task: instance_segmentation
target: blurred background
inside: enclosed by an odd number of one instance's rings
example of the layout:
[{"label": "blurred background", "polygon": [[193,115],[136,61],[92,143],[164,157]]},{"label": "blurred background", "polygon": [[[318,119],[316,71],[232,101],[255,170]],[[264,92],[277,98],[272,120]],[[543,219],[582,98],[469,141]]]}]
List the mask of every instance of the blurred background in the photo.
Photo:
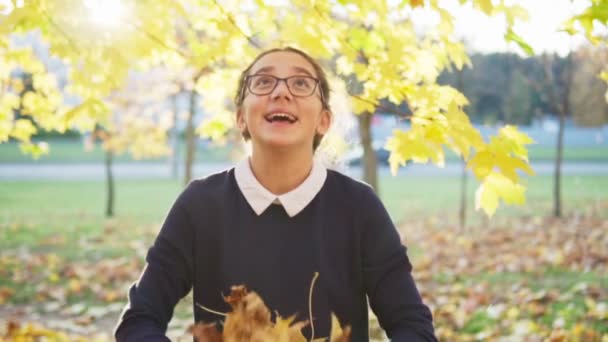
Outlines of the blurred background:
[{"label": "blurred background", "polygon": [[[433,311],[438,337],[447,341],[499,340],[506,341],[608,341],[608,53],[607,37],[608,5],[605,1],[402,1],[368,5],[357,1],[313,2],[67,1],[0,1],[0,97],[0,336],[9,341],[21,336],[66,340],[108,340],[126,299],[127,288],[140,275],[145,255],[172,203],[188,181],[228,168],[247,155],[248,147],[234,128],[234,108],[231,101],[240,71],[263,48],[294,45],[319,57],[329,71],[333,90],[334,124],[318,155],[331,168],[367,182],[377,190],[408,247],[421,293]],[[448,141],[459,141],[456,125],[442,128],[444,140],[417,154],[394,144],[408,141],[397,133],[421,130],[415,118],[429,118],[427,111],[448,118],[459,112],[484,143],[464,143],[473,155],[495,148],[493,137],[506,137],[503,128],[513,126],[524,135],[501,147],[505,155],[522,160],[534,170],[533,175],[520,166],[507,192],[497,195],[495,212],[488,213],[478,164]],[[169,328],[171,339],[189,339],[187,328],[192,324],[192,301],[189,296],[179,304]],[[446,107],[424,107],[446,98],[447,85],[467,99],[451,94]],[[400,42],[415,59],[395,56],[394,42]],[[376,340],[386,340],[372,314],[371,335]],[[526,202],[508,199],[516,190]],[[295,24],[316,29],[296,33]],[[400,70],[394,86],[382,80],[395,80],[392,69]],[[506,173],[498,164],[488,167]],[[463,142],[474,135],[462,133]]]}]

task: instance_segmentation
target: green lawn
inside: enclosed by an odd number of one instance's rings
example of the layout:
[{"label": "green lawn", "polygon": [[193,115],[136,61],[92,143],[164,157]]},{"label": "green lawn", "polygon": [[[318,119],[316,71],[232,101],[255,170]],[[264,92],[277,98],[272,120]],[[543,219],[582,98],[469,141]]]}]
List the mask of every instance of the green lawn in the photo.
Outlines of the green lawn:
[{"label": "green lawn", "polygon": [[[3,205],[0,209],[0,220],[6,223],[25,220],[32,222],[46,222],[56,219],[60,220],[77,218],[94,221],[103,219],[105,199],[105,184],[101,181],[5,181],[0,183],[0,201]],[[446,215],[456,217],[460,194],[460,177],[393,177],[387,176],[380,179],[380,195],[395,222],[410,219],[417,219],[431,215]],[[181,189],[181,183],[173,180],[118,180],[116,186],[116,214],[119,219],[127,219],[146,224],[160,221]],[[564,211],[593,211],[602,201],[608,201],[608,176],[565,176],[563,180]],[[550,212],[552,193],[552,178],[548,176],[537,176],[526,179],[528,183],[527,197],[528,205],[521,207],[500,207],[496,215],[497,218],[519,215],[542,215]],[[473,218],[482,216],[474,211],[474,194],[477,184],[471,177],[468,182],[467,206]]]},{"label": "green lawn", "polygon": [[[460,177],[430,177],[385,177],[380,180],[380,192],[385,205],[394,221],[399,222],[404,220],[426,218],[431,215],[438,215],[451,218],[456,222],[458,209],[460,205],[460,193],[461,181]],[[608,217],[608,213],[599,210],[600,203],[608,201],[608,176],[567,176],[562,178],[563,209],[567,212],[581,212],[594,211]],[[527,205],[521,207],[515,206],[501,206],[495,215],[495,219],[507,218],[514,216],[548,215],[552,207],[553,179],[549,176],[536,176],[527,178]],[[474,210],[474,195],[478,184],[475,179],[468,177],[467,200],[466,204],[468,216],[474,220],[483,219],[483,214]]]}]

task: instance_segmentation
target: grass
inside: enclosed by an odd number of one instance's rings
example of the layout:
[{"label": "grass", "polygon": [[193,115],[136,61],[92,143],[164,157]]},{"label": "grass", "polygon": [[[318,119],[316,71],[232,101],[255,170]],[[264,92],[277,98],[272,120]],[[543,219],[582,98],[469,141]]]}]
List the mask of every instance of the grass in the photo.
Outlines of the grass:
[{"label": "grass", "polygon": [[[563,160],[573,162],[608,162],[608,146],[604,145],[598,145],[594,146],[565,146],[563,153]],[[555,160],[556,154],[556,149],[552,146],[540,146],[533,145],[528,146],[529,158],[530,162],[551,162]],[[455,161],[459,160],[458,156],[449,150],[446,154],[446,160],[451,161]]]},{"label": "grass", "polygon": [[[26,246],[43,250],[48,247],[40,246],[40,241],[51,240],[60,236],[69,244],[78,244],[80,239],[98,239],[103,237],[105,226],[120,226],[119,232],[113,234],[121,239],[109,244],[98,244],[95,251],[72,249],[59,250],[60,256],[74,260],[94,254],[98,257],[118,255],[130,248],[123,243],[144,236],[150,241],[182,187],[181,182],[170,180],[120,180],[116,182],[115,218],[109,221],[104,218],[105,198],[105,185],[103,181],[14,181],[2,182],[0,188],[0,228],[0,250]],[[413,220],[432,220],[439,217],[456,220],[459,203],[460,178],[456,177],[381,177],[380,182],[381,198],[394,221],[398,223]],[[600,207],[608,200],[608,176],[568,176],[563,178],[563,204],[565,212],[593,213],[606,217],[608,213]],[[522,207],[500,207],[494,218],[500,220],[515,216],[544,216],[551,212],[552,178],[548,176],[537,176],[528,179],[527,199],[529,204]],[[474,191],[477,184],[469,180],[467,203],[469,221],[485,220],[484,214],[474,211]],[[410,246],[412,253],[416,255],[416,246]]]},{"label": "grass", "polygon": [[[79,217],[91,220],[99,220],[103,218],[105,200],[105,183],[101,181],[67,181],[63,182],[49,181],[7,181],[1,183],[0,200],[3,204],[0,214],[0,219],[6,221],[23,219],[34,220],[62,219]],[[130,218],[142,223],[156,222],[161,220],[180,190],[181,183],[173,180],[117,180],[116,185],[116,213],[119,218]]]},{"label": "grass", "polygon": [[[103,181],[5,181],[0,183],[0,201],[3,205],[0,209],[0,222],[7,224],[21,221],[63,224],[67,220],[74,220],[94,222],[103,219],[105,200],[105,185]],[[460,195],[460,177],[407,177],[403,176],[395,177],[386,176],[379,179],[381,197],[395,223],[410,219],[417,219],[435,214],[456,216]],[[176,180],[162,180],[118,180],[116,186],[115,212],[119,219],[127,219],[146,224],[161,221],[183,185]],[[562,182],[562,189],[565,210],[593,210],[594,204],[608,199],[608,176],[564,176]],[[551,176],[534,176],[526,179],[528,205],[521,207],[500,207],[496,215],[498,218],[516,215],[542,215],[550,212],[553,180]],[[479,216],[474,210],[474,192],[478,184],[469,178],[467,192],[467,204],[470,216]]]},{"label": "grass", "polygon": [[[182,186],[180,182],[171,180],[119,180],[116,185],[115,218],[111,220],[104,219],[105,185],[103,181],[7,181],[0,183],[0,250],[28,247],[43,251],[54,248],[52,242],[58,239],[65,246],[78,246],[83,239],[103,241],[109,227],[117,227],[112,232],[114,241],[110,243],[96,243],[94,250],[86,248],[70,248],[57,250],[59,256],[68,260],[95,259],[117,256],[132,252],[127,242],[142,238],[147,242],[151,242],[159,226]],[[440,215],[456,222],[460,195],[459,177],[385,177],[380,179],[381,197],[389,213],[395,222],[425,219],[431,219]],[[594,211],[600,215],[608,215],[598,207],[608,199],[608,176],[588,176],[582,177],[568,176],[563,178],[564,211]],[[546,215],[551,211],[552,178],[547,176],[537,176],[528,179],[528,205],[521,207],[500,207],[494,219],[498,220],[516,216]],[[474,211],[474,189],[478,185],[469,180],[467,201],[469,222],[484,220],[483,214]],[[409,246],[415,257],[417,246]],[[40,241],[50,241],[47,246],[41,245]]]},{"label": "grass", "polygon": [[[0,144],[0,163],[52,163],[75,162],[103,162],[104,154],[100,146],[96,146],[90,151],[85,151],[83,143],[80,139],[52,138],[47,140],[50,147],[50,153],[35,160],[30,157],[21,153],[17,143],[6,143]],[[564,150],[564,161],[581,162],[608,162],[608,146],[604,145],[580,147],[566,146]],[[219,146],[210,148],[201,146],[197,148],[195,160],[210,162],[221,162],[229,160],[231,145]],[[529,157],[532,162],[547,161],[553,161],[555,157],[555,148],[550,146],[539,146],[531,145],[529,149]],[[134,159],[127,154],[123,154],[116,157],[117,162],[128,162]],[[458,160],[457,156],[449,150],[445,155],[448,161]],[[185,143],[181,141],[179,147],[179,153],[183,156],[185,152]],[[167,160],[167,157],[148,160],[153,161]]]},{"label": "grass", "polygon": [[[541,293],[547,289],[557,290],[562,296],[569,295],[570,299],[547,303],[545,312],[537,317],[524,317],[551,327],[557,318],[564,319],[564,327],[569,330],[577,322],[584,321],[589,308],[585,301],[586,297],[576,289],[581,284],[595,284],[601,287],[608,286],[608,276],[594,272],[579,272],[558,268],[543,270],[542,274],[530,273],[505,272],[468,275],[463,285],[472,287],[482,282],[487,282],[490,287],[489,293],[499,293],[512,290],[514,284],[524,284],[537,293]],[[497,323],[497,320],[489,316],[486,309],[475,312],[463,328],[462,332],[477,333]],[[599,322],[592,322],[591,326],[602,335],[608,333],[608,326]],[[439,277],[435,279],[441,283],[452,284],[454,280]]]},{"label": "grass", "polygon": [[[440,214],[456,221],[460,200],[460,193],[461,181],[459,176],[445,177],[420,177],[382,177],[379,183],[381,197],[393,220],[397,222]],[[591,210],[596,210],[601,201],[608,201],[608,176],[567,176],[562,178],[563,207],[566,212]],[[552,206],[553,177],[549,176],[535,176],[524,179],[527,183],[527,205],[521,207],[515,206],[501,206],[495,215],[496,219],[518,216],[546,215],[550,213]],[[483,219],[483,214],[474,210],[474,196],[478,183],[469,177],[467,191],[467,216],[475,220]],[[606,217],[608,213],[598,212]]]}]

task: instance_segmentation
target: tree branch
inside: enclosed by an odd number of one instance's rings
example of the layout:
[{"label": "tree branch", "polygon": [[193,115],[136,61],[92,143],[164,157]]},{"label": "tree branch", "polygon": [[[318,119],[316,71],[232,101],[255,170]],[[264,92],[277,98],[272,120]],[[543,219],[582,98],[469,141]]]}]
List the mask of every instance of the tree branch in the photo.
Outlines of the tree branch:
[{"label": "tree branch", "polygon": [[42,14],[44,15],[47,20],[66,40],[73,50],[76,55],[80,55],[80,50],[73,40],[49,15],[45,10],[41,9],[40,9]]},{"label": "tree branch", "polygon": [[412,118],[414,114],[405,114],[393,109],[382,105],[368,99],[362,97],[358,95],[351,94],[347,92],[349,96],[358,100],[364,102],[374,105],[376,109],[377,108],[383,110],[384,112],[392,114],[397,117],[398,120],[407,120]]},{"label": "tree branch", "polygon": [[247,39],[251,45],[259,49],[262,47],[258,44],[258,43],[254,41],[252,37],[248,36],[237,24],[231,14],[226,11],[218,2],[217,0],[213,0],[214,4],[219,8],[222,13],[237,30]]},{"label": "tree branch", "polygon": [[143,34],[151,40],[158,44],[166,49],[176,52],[179,55],[185,59],[189,59],[193,57],[195,57],[187,54],[187,53],[176,47],[172,47],[167,44],[161,39],[155,35],[146,30],[143,29],[140,24],[134,23],[127,23],[132,25],[138,31]]}]

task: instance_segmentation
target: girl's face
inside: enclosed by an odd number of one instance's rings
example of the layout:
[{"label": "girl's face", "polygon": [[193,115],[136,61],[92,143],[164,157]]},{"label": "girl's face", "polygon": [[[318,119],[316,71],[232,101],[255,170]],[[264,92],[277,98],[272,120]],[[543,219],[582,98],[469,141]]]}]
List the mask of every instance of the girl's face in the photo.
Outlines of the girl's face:
[{"label": "girl's face", "polygon": [[[243,103],[237,114],[237,123],[240,130],[249,132],[254,146],[278,147],[282,148],[297,147],[307,147],[312,151],[313,141],[315,134],[326,134],[330,124],[330,114],[328,110],[323,109],[319,85],[313,81],[314,91],[310,96],[294,96],[293,93],[305,92],[307,77],[319,79],[312,65],[302,56],[294,52],[281,51],[270,53],[259,59],[252,67],[246,87]],[[296,77],[288,81],[279,81],[275,88],[267,95],[254,95],[249,89],[257,89],[256,93],[260,93],[267,85],[275,81],[270,77],[250,77],[253,75],[264,75],[285,78],[295,76],[304,76],[300,78]],[[289,82],[292,92],[288,89],[287,82]]]}]

